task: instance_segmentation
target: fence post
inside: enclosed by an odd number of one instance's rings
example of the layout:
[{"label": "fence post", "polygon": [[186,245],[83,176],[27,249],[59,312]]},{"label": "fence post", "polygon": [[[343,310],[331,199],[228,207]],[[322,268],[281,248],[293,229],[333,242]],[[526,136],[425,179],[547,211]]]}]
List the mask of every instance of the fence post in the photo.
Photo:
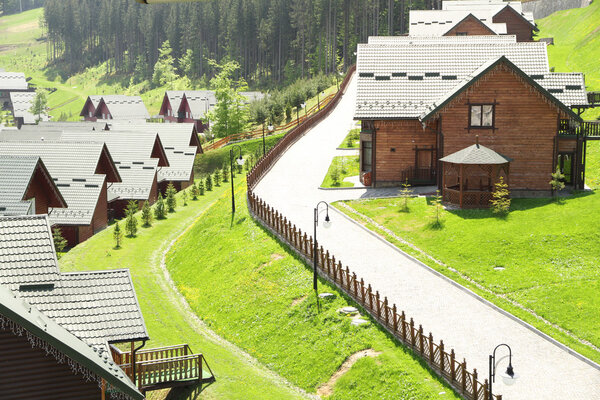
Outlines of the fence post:
[{"label": "fence post", "polygon": [[477,379],[478,375],[477,373],[477,369],[474,369],[473,374],[473,398],[476,399],[477,399],[477,395],[478,391],[477,386]]},{"label": "fence post", "polygon": [[451,349],[450,358],[450,368],[451,378],[451,382],[454,382],[456,378],[455,371],[455,354],[454,349]]},{"label": "fence post", "polygon": [[369,302],[369,309],[372,310],[373,310],[372,297],[372,289],[370,284],[368,285],[367,294]]},{"label": "fence post", "polygon": [[384,299],[384,308],[383,306],[384,313],[385,325],[389,327],[390,326],[389,319],[389,314],[388,309],[389,309],[387,296]]},{"label": "fence post", "polygon": [[402,337],[403,343],[406,343],[406,328],[405,319],[406,319],[404,310],[401,313],[401,320],[400,318],[401,325]]},{"label": "fence post", "polygon": [[397,322],[397,309],[396,304],[393,304],[392,310],[393,312],[393,329],[394,335],[397,331],[397,327],[398,329]]},{"label": "fence post", "polygon": [[349,279],[350,281],[350,272],[348,267],[346,267],[346,289],[349,294],[350,292],[350,284]]},{"label": "fence post", "polygon": [[335,268],[336,263],[335,258],[332,254],[331,261],[331,263],[328,263],[327,266],[327,274],[330,275],[330,272],[332,268]]},{"label": "fence post", "polygon": [[377,318],[380,319],[381,315],[380,297],[379,293],[380,292],[376,291],[376,298],[377,314]]},{"label": "fence post", "polygon": [[484,399],[488,399],[489,397],[489,390],[488,381],[486,378],[484,381],[483,387]]},{"label": "fence post", "polygon": [[443,374],[444,370],[444,356],[445,352],[444,351],[444,345],[443,340],[440,340],[439,350],[440,352],[440,368]]},{"label": "fence post", "polygon": [[434,364],[435,357],[434,356],[434,352],[433,337],[431,331],[429,334],[429,338],[430,356],[430,363],[433,364]]},{"label": "fence post", "polygon": [[414,332],[414,321],[412,317],[411,316],[410,323],[410,324],[411,340],[412,347],[414,348],[416,343],[416,340]]},{"label": "fence post", "polygon": [[424,353],[424,340],[423,329],[422,325],[419,325],[418,336],[419,334],[419,347],[421,355],[425,354]]},{"label": "fence post", "polygon": [[361,300],[362,304],[365,304],[365,290],[364,281],[362,277],[360,282],[361,292]]},{"label": "fence post", "polygon": [[466,380],[467,368],[467,364],[466,359],[463,358],[462,369],[462,393],[464,394],[466,390]]},{"label": "fence post", "polygon": [[357,287],[357,278],[356,273],[353,273],[353,279],[354,295],[357,299],[358,298]]}]

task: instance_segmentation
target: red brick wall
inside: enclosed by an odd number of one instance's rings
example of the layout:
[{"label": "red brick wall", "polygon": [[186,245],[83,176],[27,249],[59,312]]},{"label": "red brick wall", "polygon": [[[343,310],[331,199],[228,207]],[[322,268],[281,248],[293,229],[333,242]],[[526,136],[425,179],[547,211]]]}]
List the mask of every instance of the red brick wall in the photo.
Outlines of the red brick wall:
[{"label": "red brick wall", "polygon": [[475,35],[495,35],[495,33],[476,18],[472,16],[470,16],[458,24],[447,33],[443,36],[456,36],[458,32],[466,32],[468,36]]},{"label": "red brick wall", "polygon": [[531,25],[526,21],[514,12],[510,10],[510,7],[506,7],[493,17],[493,23],[506,23],[507,30],[507,34],[512,35],[517,35],[517,42],[522,42],[533,41],[533,33]]},{"label": "red brick wall", "polygon": [[[554,160],[554,143],[557,132],[559,112],[554,106],[547,103],[537,91],[532,91],[530,85],[516,76],[507,67],[500,65],[476,84],[458,97],[442,111],[442,131],[444,135],[444,156],[474,144],[479,134],[479,143],[515,160],[510,164],[510,189],[549,190],[549,182]],[[467,103],[493,103],[494,101],[498,103],[495,108],[495,125],[497,129],[467,129],[469,125],[469,107]]]}]

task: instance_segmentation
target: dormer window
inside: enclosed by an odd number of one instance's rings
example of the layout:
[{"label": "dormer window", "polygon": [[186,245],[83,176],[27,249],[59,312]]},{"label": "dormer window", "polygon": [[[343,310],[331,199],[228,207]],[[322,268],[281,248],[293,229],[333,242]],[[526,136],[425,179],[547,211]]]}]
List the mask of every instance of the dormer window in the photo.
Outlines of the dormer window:
[{"label": "dormer window", "polygon": [[470,120],[469,127],[474,128],[494,128],[494,110],[495,108],[493,104],[479,104],[477,105],[470,105]]}]

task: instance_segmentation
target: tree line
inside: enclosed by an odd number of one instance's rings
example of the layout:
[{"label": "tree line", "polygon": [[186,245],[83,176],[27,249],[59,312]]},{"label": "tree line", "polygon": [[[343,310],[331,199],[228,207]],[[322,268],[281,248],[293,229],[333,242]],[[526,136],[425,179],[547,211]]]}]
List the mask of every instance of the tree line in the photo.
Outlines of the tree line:
[{"label": "tree line", "polygon": [[143,5],[131,0],[46,0],[44,7],[44,26],[48,35],[49,57],[68,74],[105,62],[108,73],[129,74],[141,80],[152,78],[153,68],[159,57],[162,43],[169,40],[177,72],[190,78],[210,80],[217,71],[209,60],[221,62],[236,61],[240,66],[238,74],[254,87],[270,87],[290,84],[297,79],[342,71],[355,62],[356,43],[365,42],[370,35],[396,35],[408,32],[408,13],[410,9],[438,8],[441,0],[209,0],[201,2],[155,5]]},{"label": "tree line", "polygon": [[44,5],[44,0],[0,0],[0,16],[14,14],[29,10],[34,8],[38,8]]}]

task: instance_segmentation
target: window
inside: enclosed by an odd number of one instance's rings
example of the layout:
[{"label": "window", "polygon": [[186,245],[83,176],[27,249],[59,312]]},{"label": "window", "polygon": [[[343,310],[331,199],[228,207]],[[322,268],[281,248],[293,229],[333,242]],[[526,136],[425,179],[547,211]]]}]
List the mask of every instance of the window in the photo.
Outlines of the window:
[{"label": "window", "polygon": [[371,171],[372,167],[372,142],[370,141],[362,141],[362,171]]},{"label": "window", "polygon": [[94,116],[93,115],[92,111],[89,111],[89,116],[90,118]]},{"label": "window", "polygon": [[492,128],[494,125],[494,105],[470,105],[470,122],[469,126],[477,128]]}]

